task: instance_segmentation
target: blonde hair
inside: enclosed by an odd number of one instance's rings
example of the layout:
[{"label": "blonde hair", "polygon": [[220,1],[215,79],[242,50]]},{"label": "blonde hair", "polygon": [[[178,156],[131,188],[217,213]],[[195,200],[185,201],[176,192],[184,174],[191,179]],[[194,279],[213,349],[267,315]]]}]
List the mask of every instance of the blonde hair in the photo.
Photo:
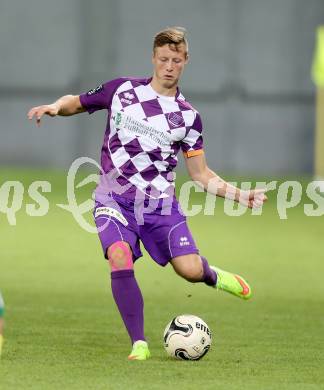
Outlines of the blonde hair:
[{"label": "blonde hair", "polygon": [[157,47],[161,47],[168,44],[171,50],[179,51],[179,46],[183,44],[185,45],[185,56],[188,57],[188,42],[186,36],[186,29],[182,27],[167,27],[167,28],[157,33],[154,38],[153,45],[153,53]]}]

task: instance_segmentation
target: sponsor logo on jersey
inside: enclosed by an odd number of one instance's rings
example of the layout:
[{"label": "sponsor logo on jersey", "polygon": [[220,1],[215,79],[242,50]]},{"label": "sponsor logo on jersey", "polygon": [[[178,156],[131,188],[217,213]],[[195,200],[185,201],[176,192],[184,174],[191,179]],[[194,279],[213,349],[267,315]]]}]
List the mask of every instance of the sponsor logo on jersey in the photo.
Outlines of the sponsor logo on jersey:
[{"label": "sponsor logo on jersey", "polygon": [[95,218],[97,218],[99,216],[103,215],[115,218],[125,226],[129,225],[126,219],[121,212],[120,212],[113,208],[109,207],[98,207],[95,212]]},{"label": "sponsor logo on jersey", "polygon": [[125,98],[131,100],[135,98],[134,94],[127,92],[126,92],[123,94]]},{"label": "sponsor logo on jersey", "polygon": [[97,87],[88,91],[87,94],[89,96],[93,95],[100,92],[102,89],[103,91],[103,86],[102,84]]},{"label": "sponsor logo on jersey", "polygon": [[184,122],[184,120],[181,115],[180,115],[176,113],[172,112],[170,113],[169,113],[167,118],[169,123],[174,127],[180,127]]},{"label": "sponsor logo on jersey", "polygon": [[139,137],[143,137],[147,138],[152,142],[160,146],[161,147],[170,146],[171,142],[171,136],[166,132],[156,128],[145,122],[136,119],[122,112],[117,112],[114,118],[115,124],[117,128],[122,128]]},{"label": "sponsor logo on jersey", "polygon": [[132,104],[132,101],[124,98],[121,98],[120,101],[129,105]]},{"label": "sponsor logo on jersey", "polygon": [[124,97],[121,98],[120,101],[129,105],[133,103],[132,100],[133,99],[135,98],[134,94],[133,94],[129,92],[124,92],[123,95]]},{"label": "sponsor logo on jersey", "polygon": [[115,123],[118,128],[121,123],[122,117],[120,112],[118,112],[115,117],[114,120],[115,118]]}]

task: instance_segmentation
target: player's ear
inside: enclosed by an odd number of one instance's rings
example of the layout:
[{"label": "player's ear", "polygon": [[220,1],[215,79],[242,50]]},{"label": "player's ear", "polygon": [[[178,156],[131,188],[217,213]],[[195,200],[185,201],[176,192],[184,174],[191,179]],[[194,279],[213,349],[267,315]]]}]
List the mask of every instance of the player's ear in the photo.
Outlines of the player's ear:
[{"label": "player's ear", "polygon": [[153,49],[151,60],[151,61],[154,65],[155,55],[155,50]]},{"label": "player's ear", "polygon": [[188,64],[189,60],[189,54],[186,54],[185,60],[185,64]]}]

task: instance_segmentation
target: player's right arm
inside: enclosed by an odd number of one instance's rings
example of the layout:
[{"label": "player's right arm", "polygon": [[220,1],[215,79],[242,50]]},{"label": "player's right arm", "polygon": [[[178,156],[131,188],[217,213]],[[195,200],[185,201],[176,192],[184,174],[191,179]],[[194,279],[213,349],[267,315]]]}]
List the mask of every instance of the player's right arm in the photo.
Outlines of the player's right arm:
[{"label": "player's right arm", "polygon": [[86,109],[82,105],[80,101],[80,97],[77,95],[65,95],[60,98],[53,103],[48,105],[43,105],[31,108],[27,115],[30,121],[35,117],[37,125],[40,126],[41,119],[43,115],[47,115],[53,117],[58,115],[61,116],[69,116],[84,112]]}]

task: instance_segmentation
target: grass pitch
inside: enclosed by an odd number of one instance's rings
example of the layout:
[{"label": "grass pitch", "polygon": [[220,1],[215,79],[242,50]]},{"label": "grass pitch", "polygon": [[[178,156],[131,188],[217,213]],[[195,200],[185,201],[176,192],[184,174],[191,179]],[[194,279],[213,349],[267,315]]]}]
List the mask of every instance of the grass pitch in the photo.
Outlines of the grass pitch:
[{"label": "grass pitch", "polygon": [[[25,205],[31,202],[26,191],[21,211],[16,214],[17,226],[9,226],[5,215],[0,213],[0,287],[6,302],[6,322],[4,350],[0,365],[0,389],[153,389],[304,390],[324,389],[324,247],[323,243],[324,217],[305,217],[302,205],[288,212],[288,220],[279,220],[273,193],[262,216],[227,217],[223,212],[223,201],[218,200],[214,217],[199,215],[188,220],[200,250],[212,264],[240,273],[249,280],[254,289],[253,300],[246,302],[199,284],[193,285],[179,278],[170,267],[160,268],[146,255],[136,263],[135,270],[145,301],[145,324],[152,357],[148,362],[126,361],[131,345],[111,295],[108,268],[103,258],[97,236],[83,231],[76,223],[71,214],[57,207],[55,203],[66,203],[65,174],[42,171],[2,170],[0,172],[0,185],[7,180],[20,180],[26,189],[36,178],[52,182],[52,192],[46,195],[50,202],[50,212],[44,217],[31,217],[26,214]],[[172,317],[184,313],[191,313],[202,317],[213,331],[213,342],[211,350],[203,360],[196,362],[174,361],[167,357],[162,344],[162,331]],[[194,195],[195,203],[203,203],[205,194]],[[89,197],[91,187],[84,189],[80,197]]]}]

